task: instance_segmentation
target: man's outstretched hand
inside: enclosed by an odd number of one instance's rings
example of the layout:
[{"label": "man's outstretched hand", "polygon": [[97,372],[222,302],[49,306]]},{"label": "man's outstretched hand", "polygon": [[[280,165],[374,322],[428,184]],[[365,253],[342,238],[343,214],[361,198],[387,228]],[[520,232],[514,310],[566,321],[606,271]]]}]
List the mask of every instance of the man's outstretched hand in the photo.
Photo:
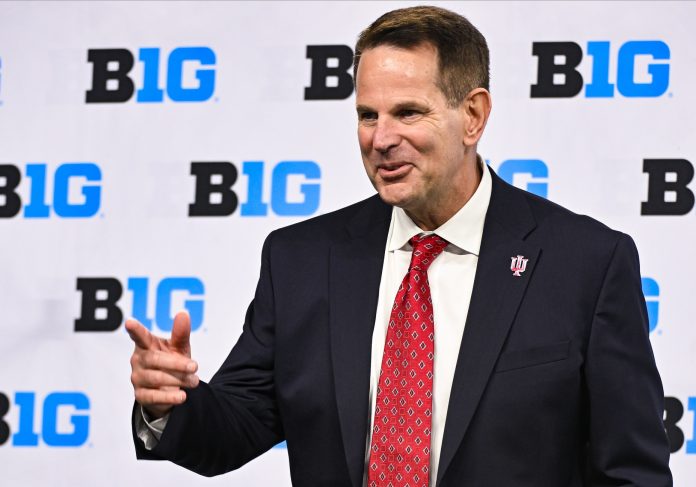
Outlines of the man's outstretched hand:
[{"label": "man's outstretched hand", "polygon": [[195,373],[198,367],[197,363],[191,359],[190,336],[190,316],[185,312],[180,312],[175,316],[170,340],[154,336],[141,324],[135,319],[126,320],[125,327],[136,346],[130,361],[132,372],[131,377],[136,401],[146,409],[149,414],[156,418],[164,416],[176,405],[183,403],[186,399],[186,393],[182,388],[192,388],[198,386],[199,378]]}]

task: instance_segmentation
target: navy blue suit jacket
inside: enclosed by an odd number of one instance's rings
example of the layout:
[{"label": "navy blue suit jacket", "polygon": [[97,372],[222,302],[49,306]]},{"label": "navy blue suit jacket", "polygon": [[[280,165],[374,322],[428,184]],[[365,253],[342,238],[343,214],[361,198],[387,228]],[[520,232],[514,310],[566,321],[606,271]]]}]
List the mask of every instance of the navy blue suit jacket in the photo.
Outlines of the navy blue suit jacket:
[{"label": "navy blue suit jacket", "polygon": [[[505,183],[493,174],[492,196],[486,219],[473,292],[454,377],[437,478],[438,487],[672,486],[668,443],[662,423],[663,392],[651,349],[636,247],[628,236]],[[263,247],[261,273],[255,297],[248,310],[242,335],[211,382],[188,391],[187,403],[174,409],[158,446],[149,452],[134,435],[138,458],[167,459],[206,476],[235,469],[286,438],[293,484],[297,486],[361,487],[368,430],[371,340],[391,209],[376,196],[346,208],[270,233]],[[528,258],[526,270],[517,278],[510,269],[512,256]]]}]

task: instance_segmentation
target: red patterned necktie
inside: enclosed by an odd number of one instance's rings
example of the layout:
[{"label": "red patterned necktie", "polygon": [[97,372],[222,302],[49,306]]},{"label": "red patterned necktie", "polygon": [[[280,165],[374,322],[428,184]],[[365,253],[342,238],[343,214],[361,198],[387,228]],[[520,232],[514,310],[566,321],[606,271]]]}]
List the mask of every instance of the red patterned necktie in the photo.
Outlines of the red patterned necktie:
[{"label": "red patterned necktie", "polygon": [[434,323],[432,302],[427,272],[434,259],[447,247],[447,242],[436,235],[432,234],[425,236],[415,236],[410,240],[413,250],[409,269],[400,286],[390,315],[377,390],[375,413],[369,460],[368,487],[427,487],[429,483],[434,343]]}]

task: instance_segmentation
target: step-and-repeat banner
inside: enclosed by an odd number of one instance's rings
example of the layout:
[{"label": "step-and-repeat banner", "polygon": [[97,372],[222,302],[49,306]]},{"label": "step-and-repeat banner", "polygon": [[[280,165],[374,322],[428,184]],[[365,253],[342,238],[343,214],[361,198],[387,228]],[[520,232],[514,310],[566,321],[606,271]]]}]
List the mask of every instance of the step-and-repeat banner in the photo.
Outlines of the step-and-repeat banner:
[{"label": "step-and-repeat banner", "polygon": [[[374,193],[363,171],[357,143],[351,63],[357,33],[384,12],[406,4],[394,2],[1,2],[0,13],[0,484],[10,486],[239,485],[289,486],[287,451],[280,445],[240,470],[215,479],[205,479],[166,462],[135,461],[129,422],[133,394],[129,379],[132,345],[121,323],[132,315],[156,332],[168,335],[175,310],[186,308],[192,317],[192,347],[202,378],[209,379],[236,340],[257,279],[261,244],[268,231],[347,205]],[[440,4],[465,15],[485,34],[491,48],[493,112],[479,152],[505,180],[633,235],[639,248],[653,346],[665,386],[665,424],[670,437],[676,486],[696,483],[696,399],[694,298],[696,224],[694,168],[696,161],[696,30],[696,4],[661,2],[449,2]]]}]

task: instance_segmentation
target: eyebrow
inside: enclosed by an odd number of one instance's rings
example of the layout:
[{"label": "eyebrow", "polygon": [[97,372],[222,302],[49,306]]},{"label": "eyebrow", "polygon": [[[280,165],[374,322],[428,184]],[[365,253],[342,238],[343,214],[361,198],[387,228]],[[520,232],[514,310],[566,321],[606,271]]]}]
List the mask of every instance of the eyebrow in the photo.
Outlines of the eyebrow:
[{"label": "eyebrow", "polygon": [[[425,110],[428,108],[425,104],[414,101],[406,101],[395,104],[390,111],[397,112],[401,110],[408,109],[416,109]],[[359,113],[369,112],[373,112],[377,110],[365,105],[357,105],[355,110]]]}]

